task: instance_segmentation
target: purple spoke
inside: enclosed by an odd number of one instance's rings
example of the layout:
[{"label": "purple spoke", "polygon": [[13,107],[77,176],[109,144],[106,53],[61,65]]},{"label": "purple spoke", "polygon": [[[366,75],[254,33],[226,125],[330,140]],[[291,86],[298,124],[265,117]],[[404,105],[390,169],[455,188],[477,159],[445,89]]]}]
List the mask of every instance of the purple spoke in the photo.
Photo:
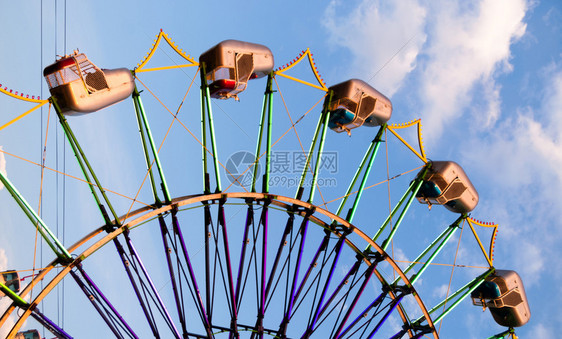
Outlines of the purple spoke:
[{"label": "purple spoke", "polygon": [[253,204],[249,203],[248,206],[245,225],[244,232],[242,240],[242,247],[240,256],[236,287],[237,305],[239,305],[241,297],[240,290],[242,280],[243,270],[245,258],[247,243],[249,226],[253,223]]},{"label": "purple spoke", "polygon": [[402,292],[402,294],[393,300],[389,309],[385,314],[381,320],[377,325],[375,328],[371,333],[368,338],[372,338],[384,323],[396,307],[401,301],[406,294]]},{"label": "purple spoke", "polygon": [[369,281],[376,266],[376,263],[372,263],[369,267],[366,272],[364,281],[360,288],[358,292],[355,296],[349,308],[341,322],[334,336],[335,338],[339,338],[340,337],[340,333],[345,325],[358,301],[367,285]]},{"label": "purple spoke", "polygon": [[114,243],[117,249],[117,251],[120,257],[128,277],[141,307],[154,336],[158,336],[158,332],[156,327],[154,323],[154,318],[152,312],[148,309],[144,300],[141,295],[138,287],[130,269],[129,262],[130,262],[127,257],[121,244],[117,238],[115,238]]},{"label": "purple spoke", "polygon": [[210,337],[212,337],[212,332],[210,322],[207,314],[204,307],[203,302],[198,285],[196,280],[195,275],[187,249],[184,240],[179,223],[174,212],[172,216],[174,231],[179,238],[182,249],[188,268],[189,275],[197,296],[197,302],[207,334]]},{"label": "purple spoke", "polygon": [[[359,322],[370,309],[381,304],[385,297],[387,296],[388,292],[382,292],[378,297],[361,312],[356,318],[341,334],[341,336],[343,336],[354,326]],[[375,314],[376,316],[376,311]]]},{"label": "purple spoke", "polygon": [[236,298],[233,281],[233,277],[231,264],[230,253],[228,243],[228,238],[224,212],[224,201],[219,201],[219,215],[218,220],[222,230],[226,264],[227,268],[228,282],[228,286],[230,294],[230,300],[232,309],[231,328],[234,332],[230,335],[238,338],[239,336],[236,324],[237,322],[237,311]]},{"label": "purple spoke", "polygon": [[286,331],[287,325],[290,320],[295,299],[295,291],[298,278],[304,245],[306,239],[307,227],[308,229],[309,214],[307,214],[302,221],[299,233],[301,233],[301,239],[299,247],[295,269],[291,286],[291,290],[289,296],[288,306],[285,313],[282,321],[279,328],[279,332],[284,338]]},{"label": "purple spoke", "polygon": [[257,330],[260,337],[263,337],[263,319],[265,315],[266,285],[266,274],[267,252],[267,246],[268,224],[268,201],[264,205],[262,213],[263,237],[262,254],[262,260],[260,290],[260,303],[259,308]]},{"label": "purple spoke", "polygon": [[31,314],[31,316],[44,326],[48,330],[52,333],[59,338],[64,339],[72,339],[73,337],[71,336],[56,324],[44,315],[36,308],[35,308]]},{"label": "purple spoke", "polygon": [[[263,297],[263,301],[262,308],[264,314],[267,308],[266,301],[272,286],[274,279],[277,267],[282,254],[287,235],[288,235],[293,227],[294,219],[294,214],[290,214],[286,224],[285,229],[281,238],[269,277],[269,279],[267,279],[267,283],[264,290],[262,292]],[[259,327],[260,320],[258,319],[255,327]],[[265,283],[265,270],[263,276],[264,281]],[[252,338],[256,336],[253,333]],[[265,264],[263,268],[265,269]],[[267,220],[265,223],[267,224]]]},{"label": "purple spoke", "polygon": [[336,254],[331,267],[319,299],[317,309],[311,322],[305,334],[306,335],[310,335],[314,331],[314,327],[320,315],[321,307],[326,294],[328,289],[340,255],[342,247],[345,241],[345,237],[341,236],[336,245]]},{"label": "purple spoke", "polygon": [[169,232],[163,216],[161,214],[158,218],[160,226],[164,249],[166,259],[174,296],[175,301],[178,314],[182,328],[184,336],[187,332],[185,316],[182,306],[181,299],[179,294],[175,275],[171,255],[171,249],[168,244],[167,237]]},{"label": "purple spoke", "polygon": [[283,250],[287,235],[289,234],[293,227],[294,221],[294,215],[290,214],[289,218],[287,221],[285,229],[282,237],[280,241],[276,256],[274,260],[273,266],[270,273],[267,285],[265,292],[266,299],[269,295],[272,284],[274,280],[275,273]]},{"label": "purple spoke", "polygon": [[335,298],[339,292],[343,287],[346,283],[346,282],[351,275],[356,273],[361,263],[361,260],[357,260],[352,267],[348,272],[343,278],[338,286],[332,294],[326,303],[319,312],[318,317],[322,316],[323,314],[331,303]]},{"label": "purple spoke", "polygon": [[[102,299],[114,314],[118,318],[121,323],[128,331],[132,337],[137,338],[138,337],[122,317],[97,286],[87,274],[79,263],[76,267],[87,282],[89,286],[93,288],[97,295],[102,298]],[[96,303],[94,299],[96,299],[88,290],[88,289],[75,272],[71,271],[70,273],[91,302],[101,316],[112,331],[118,338],[123,338],[113,325],[105,313],[101,310],[100,306]]]},{"label": "purple spoke", "polygon": [[209,240],[211,231],[210,230],[212,220],[209,205],[205,202],[204,212],[205,232],[204,236],[205,242],[205,273],[206,281],[205,279],[206,289],[206,299],[207,309],[209,313],[209,324],[212,324],[212,314],[213,314],[211,294],[211,282],[210,263],[211,259],[210,254],[210,244]]},{"label": "purple spoke", "polygon": [[169,326],[171,331],[172,331],[178,339],[182,337],[177,329],[166,308],[164,304],[145,267],[143,264],[141,259],[133,245],[131,240],[128,235],[128,231],[124,232],[125,237],[129,250],[131,254],[136,260],[149,286],[152,291],[153,298],[156,298],[157,306],[159,306],[159,309]]},{"label": "purple spoke", "polygon": [[310,263],[308,268],[304,276],[294,297],[295,301],[298,298],[308,279],[312,270],[313,270],[316,265],[319,256],[321,252],[325,250],[326,247],[329,240],[329,235],[326,235],[323,239],[318,248],[313,258]]}]

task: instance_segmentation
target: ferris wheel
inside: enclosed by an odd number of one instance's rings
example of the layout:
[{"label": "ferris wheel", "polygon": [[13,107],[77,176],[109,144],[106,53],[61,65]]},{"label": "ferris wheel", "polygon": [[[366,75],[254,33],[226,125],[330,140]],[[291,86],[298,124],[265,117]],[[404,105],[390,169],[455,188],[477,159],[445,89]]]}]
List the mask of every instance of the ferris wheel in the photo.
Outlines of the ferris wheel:
[{"label": "ferris wheel", "polygon": [[[513,328],[524,325],[531,315],[521,279],[514,271],[494,269],[493,254],[497,225],[476,220],[469,215],[479,202],[476,188],[457,161],[430,161],[423,147],[420,120],[397,124],[392,123],[392,101],[363,80],[352,79],[328,86],[319,74],[310,50],[304,50],[294,60],[278,68],[272,51],[264,45],[228,39],[208,49],[196,60],[179,48],[162,30],[145,58],[134,68],[102,69],[81,52],[62,57],[43,70],[52,97],[46,100],[16,92],[0,85],[1,92],[35,106],[1,125],[1,129],[24,123],[30,114],[43,105],[56,116],[75,159],[76,175],[60,172],[88,190],[89,200],[75,199],[96,211],[100,224],[92,225],[70,245],[64,244],[8,177],[0,172],[1,182],[52,253],[54,260],[34,273],[26,286],[21,280],[22,268],[1,273],[0,290],[11,302],[0,319],[0,327],[10,326],[8,338],[41,338],[37,330],[23,330],[27,320],[60,338],[106,337],[129,338],[310,338],[439,338],[440,323],[465,299],[490,310],[495,321],[508,329],[492,338],[515,336]],[[74,127],[83,118],[94,124],[97,113],[114,104],[119,111],[127,111],[140,138],[128,141],[142,160],[135,169],[123,168],[117,173],[102,174],[106,164],[89,159],[97,143],[84,144]],[[67,294],[66,313],[79,314],[82,321],[58,323],[47,305],[63,282]],[[108,186],[105,180],[126,180],[140,171],[137,189],[128,193]],[[479,258],[471,268],[457,260],[463,233],[473,240],[463,248]],[[110,150],[105,156],[109,164],[123,155]],[[170,81],[185,92],[165,93]],[[434,295],[435,286],[447,286],[445,293]],[[111,137],[95,132],[97,140]],[[433,229],[419,229],[429,221]],[[84,223],[79,213],[73,223]],[[354,141],[357,134],[365,144]]]}]

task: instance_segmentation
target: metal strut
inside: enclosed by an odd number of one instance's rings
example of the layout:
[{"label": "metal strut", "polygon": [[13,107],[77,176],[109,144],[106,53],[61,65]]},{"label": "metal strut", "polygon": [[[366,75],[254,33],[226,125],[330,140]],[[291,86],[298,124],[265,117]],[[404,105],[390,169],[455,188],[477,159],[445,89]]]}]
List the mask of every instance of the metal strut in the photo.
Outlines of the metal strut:
[{"label": "metal strut", "polygon": [[263,176],[262,193],[269,193],[269,185],[271,157],[272,124],[273,114],[272,115],[273,105],[273,97],[272,82],[274,74],[272,71],[268,76],[264,97],[262,111],[260,120],[258,137],[255,155],[255,161],[253,169],[251,192],[256,192],[255,186],[257,179],[259,163],[259,160],[261,156],[261,145],[263,137],[263,132],[265,127],[266,111],[267,113],[267,136],[266,134],[267,141],[265,155],[265,171]]},{"label": "metal strut", "polygon": [[[402,273],[406,274],[415,267],[418,263],[422,262],[424,257],[430,254],[428,259],[425,262],[421,269],[410,277],[409,280],[412,285],[419,279],[428,266],[432,263],[434,259],[437,255],[442,250],[444,246],[449,240],[452,236],[459,228],[460,223],[467,218],[467,214],[462,214],[435,239]],[[393,285],[397,284],[401,279],[399,276],[392,284]]]},{"label": "metal strut", "polygon": [[[426,165],[422,174],[412,181],[407,190],[373,237],[373,242],[376,242],[378,238],[389,224],[391,223],[392,219],[397,212],[400,211],[399,217],[396,220],[388,236],[382,243],[381,249],[385,251],[388,246],[389,246],[405,215],[412,203],[423,182],[423,179],[430,166]],[[366,250],[370,250],[370,244]],[[404,205],[402,208],[403,203]]]},{"label": "metal strut", "polygon": [[288,296],[288,303],[285,309],[284,316],[280,325],[279,326],[278,335],[285,337],[288,324],[291,318],[297,291],[297,284],[301,262],[305,244],[308,226],[310,214],[309,210],[304,217],[298,232],[301,236],[297,258],[295,266],[289,295]]},{"label": "metal strut", "polygon": [[363,168],[367,165],[353,204],[347,213],[346,220],[351,223],[355,214],[365,186],[381,143],[383,134],[386,129],[387,125],[383,124],[379,129],[379,130],[375,137],[370,144],[345,194],[335,214],[340,215],[347,200],[352,193],[353,188],[355,185]]},{"label": "metal strut", "polygon": [[159,156],[152,134],[144,108],[140,95],[140,93],[135,86],[132,96],[135,109],[138,126],[144,153],[147,170],[149,174],[152,189],[155,201],[157,206],[161,205],[161,200],[158,196],[158,191],[155,180],[153,166],[156,165],[156,169],[160,178],[160,183],[162,191],[164,195],[164,203],[171,203],[171,198]]},{"label": "metal strut", "polygon": [[[204,193],[210,193],[210,189],[208,181],[206,177],[208,175],[207,168],[207,152],[212,153],[216,184],[216,188],[215,192],[222,192],[221,185],[218,157],[218,153],[216,143],[213,119],[210,92],[205,76],[205,64],[203,61],[200,65],[201,71],[200,70],[201,80],[201,122],[203,160],[204,186]],[[212,152],[208,152],[207,143],[206,132],[207,118],[208,122],[209,133],[211,140],[211,148]]]},{"label": "metal strut", "polygon": [[330,105],[333,94],[331,90],[329,93],[328,102],[324,107],[320,116],[310,145],[305,164],[296,193],[295,198],[300,200],[305,186],[305,180],[307,175],[314,151],[318,137],[320,136],[320,140],[318,150],[316,156],[316,161],[313,173],[311,184],[310,194],[308,200],[309,204],[313,202],[316,186],[316,181],[320,167],[320,163],[325,141],[326,133],[328,126],[329,114],[328,109]]},{"label": "metal strut", "polygon": [[56,255],[61,263],[67,263],[73,260],[70,254],[63,245],[47,226],[45,222],[42,219],[34,210],[16,188],[6,176],[0,171],[0,180],[5,187],[37,230],[48,245]]},{"label": "metal strut", "polygon": [[86,282],[85,284],[77,273],[71,270],[70,273],[91,303],[117,338],[125,338],[120,331],[125,331],[130,337],[139,338],[132,329],[115,308],[109,301],[94,282],[86,273],[79,263],[76,267]]},{"label": "metal strut", "polygon": [[[179,241],[181,252],[186,263],[189,276],[189,278],[187,277],[184,269],[180,262],[179,251],[176,244],[173,248],[176,254],[177,265],[180,266],[182,275],[184,276],[185,281],[191,281],[191,286],[188,286],[192,292],[192,297],[196,304],[207,335],[209,338],[213,338],[212,330],[209,316],[205,308],[198,284],[195,275],[195,271],[193,268],[192,264],[177,217],[176,216],[176,212],[175,209],[172,213],[172,220],[174,236],[177,241]],[[181,317],[186,318],[185,310],[182,310]],[[180,281],[180,289],[181,287],[181,279]],[[183,302],[181,304],[183,308]]]},{"label": "metal strut", "polygon": [[[491,268],[475,278],[446,298],[427,312],[431,315],[438,310],[445,307],[450,301],[454,302],[449,306],[440,314],[435,318],[433,320],[434,325],[440,321],[448,314],[463,300],[467,297],[490,275],[495,271],[495,268]],[[414,325],[419,325],[426,319],[423,315],[412,323]]]},{"label": "metal strut", "polygon": [[[119,225],[119,218],[107,196],[103,187],[97,177],[84,153],[65,116],[61,112],[61,110],[55,98],[51,97],[50,99],[53,104],[61,125],[73,151],[87,183],[88,184],[104,220],[108,231],[110,231]],[[112,222],[106,210],[104,205],[96,192],[96,186],[103,199],[103,202],[109,207],[110,211],[114,218],[114,222]]]},{"label": "metal strut", "polygon": [[[45,327],[45,328],[58,337],[64,339],[72,339],[72,337],[61,328],[48,318],[39,311],[36,307],[34,304],[30,315],[34,318]],[[12,299],[13,305],[25,310],[29,309],[32,305],[27,302],[16,293],[6,286],[4,283],[0,282],[0,290],[7,296]]]}]

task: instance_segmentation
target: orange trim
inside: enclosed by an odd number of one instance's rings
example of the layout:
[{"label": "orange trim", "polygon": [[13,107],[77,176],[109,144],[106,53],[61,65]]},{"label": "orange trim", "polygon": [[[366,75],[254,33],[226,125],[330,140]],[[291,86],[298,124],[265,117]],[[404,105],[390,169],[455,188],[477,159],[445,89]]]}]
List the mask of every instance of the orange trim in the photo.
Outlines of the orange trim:
[{"label": "orange trim", "polygon": [[44,104],[49,100],[42,100],[41,101],[40,96],[36,96],[32,95],[30,99],[29,94],[24,94],[23,92],[15,91],[15,94],[13,89],[10,89],[6,86],[2,86],[2,84],[0,84],[0,92],[17,99],[29,102]]},{"label": "orange trim", "polygon": [[[313,58],[309,48],[301,52],[297,58],[285,65],[277,69],[274,73],[287,78],[304,84],[327,92],[328,89],[324,81],[319,74]],[[307,57],[312,71],[319,85],[316,85],[306,81],[284,74],[286,71],[292,68],[303,60]]]},{"label": "orange trim", "polygon": [[[190,56],[184,53],[182,49],[181,49],[169,38],[168,34],[164,33],[161,29],[156,39],[152,45],[151,49],[143,59],[137,65],[134,72],[144,72],[177,68],[196,66],[200,65]],[[163,67],[151,68],[144,69],[145,66],[152,57],[160,44],[162,37],[174,51],[183,58],[188,61],[188,64],[167,66]]]},{"label": "orange trim", "polygon": [[[398,124],[392,124],[387,126],[387,129],[391,131],[399,140],[415,154],[425,163],[429,162],[428,161],[424,150],[422,138],[421,119],[417,119],[409,122]],[[419,152],[417,151],[394,130],[400,129],[407,128],[415,125],[417,125],[418,143]]]},{"label": "orange trim", "polygon": [[492,234],[489,246],[488,253],[486,253],[475,230],[472,229],[474,233],[477,241],[481,247],[481,249],[486,257],[489,261],[490,266],[493,266],[495,243],[497,235],[498,228],[498,224],[490,222],[485,222],[474,219],[470,217],[467,219],[472,228],[472,223],[481,227],[493,228]]}]

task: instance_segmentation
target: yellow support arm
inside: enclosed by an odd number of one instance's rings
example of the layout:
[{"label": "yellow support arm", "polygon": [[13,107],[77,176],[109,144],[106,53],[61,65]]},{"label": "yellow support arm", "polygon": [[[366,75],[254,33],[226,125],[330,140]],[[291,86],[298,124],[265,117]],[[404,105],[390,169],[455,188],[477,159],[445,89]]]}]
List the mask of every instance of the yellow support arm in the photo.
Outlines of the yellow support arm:
[{"label": "yellow support arm", "polygon": [[[489,223],[482,222],[469,217],[467,220],[476,240],[490,267],[493,267],[493,254],[498,225],[497,224]],[[477,225],[483,227],[489,228],[493,228],[493,232],[488,251],[487,253],[478,235],[475,230],[473,225]]]},{"label": "yellow support arm", "polygon": [[[146,57],[139,63],[135,69],[135,73],[153,71],[171,69],[196,66],[200,65],[191,56],[186,54],[171,40],[167,34],[160,30],[158,35]],[[162,67],[148,68],[144,68],[149,61],[153,56],[163,38],[174,51],[188,62],[187,64],[167,66]]]},{"label": "yellow support arm", "polygon": [[[387,125],[387,129],[393,134],[407,147],[426,164],[428,161],[423,147],[421,125],[421,118],[416,120],[412,121],[402,124],[397,124]],[[410,127],[416,125],[417,125],[417,135],[419,148],[419,152],[417,151],[394,130]]]},{"label": "yellow support arm", "polygon": [[11,120],[5,124],[1,126],[0,125],[0,130],[1,130],[9,126],[22,118],[26,116],[37,109],[44,105],[49,101],[47,100],[42,100],[40,103],[31,109],[22,114]]}]

